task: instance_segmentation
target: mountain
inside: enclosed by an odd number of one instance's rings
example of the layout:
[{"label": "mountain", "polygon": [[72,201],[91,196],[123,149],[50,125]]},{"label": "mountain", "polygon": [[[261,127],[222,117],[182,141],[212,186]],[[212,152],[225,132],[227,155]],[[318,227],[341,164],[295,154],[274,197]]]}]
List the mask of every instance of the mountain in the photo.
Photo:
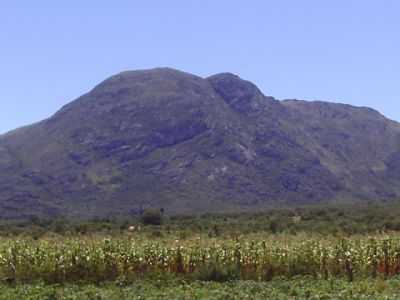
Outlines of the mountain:
[{"label": "mountain", "polygon": [[20,218],[32,216],[54,216],[87,217],[123,214],[136,214],[146,207],[162,207],[169,213],[196,213],[262,209],[268,206],[336,201],[358,201],[394,199],[400,196],[400,124],[386,118],[372,109],[332,103],[290,100],[282,101],[266,96],[253,84],[227,72],[204,78],[167,68],[148,70],[122,72],[102,82],[91,91],[65,106],[51,117],[38,123],[15,130],[0,136],[0,216],[4,218]]}]

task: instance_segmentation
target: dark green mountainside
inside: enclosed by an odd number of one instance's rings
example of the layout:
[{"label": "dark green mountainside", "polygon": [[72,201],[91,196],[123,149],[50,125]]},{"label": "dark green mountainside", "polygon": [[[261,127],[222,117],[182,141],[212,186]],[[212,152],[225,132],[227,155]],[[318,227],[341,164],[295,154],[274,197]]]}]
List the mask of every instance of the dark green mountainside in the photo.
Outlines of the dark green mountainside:
[{"label": "dark green mountainside", "polygon": [[138,213],[146,207],[163,207],[169,213],[187,213],[253,210],[273,205],[313,203],[324,201],[357,201],[394,199],[400,196],[400,125],[371,109],[339,104],[290,100],[282,102],[266,96],[253,84],[229,73],[218,74],[206,79],[171,69],[155,69],[120,73],[99,84],[93,90],[67,105],[50,118],[38,123],[15,130],[0,137],[0,216],[11,218],[32,216],[66,216],[87,217]]}]

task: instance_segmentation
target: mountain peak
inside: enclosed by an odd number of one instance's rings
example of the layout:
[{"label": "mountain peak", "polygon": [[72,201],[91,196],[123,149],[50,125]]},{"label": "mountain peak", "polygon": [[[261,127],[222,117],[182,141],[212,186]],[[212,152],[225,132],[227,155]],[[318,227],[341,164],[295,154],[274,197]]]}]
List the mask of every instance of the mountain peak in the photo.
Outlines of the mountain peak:
[{"label": "mountain peak", "polygon": [[207,79],[211,84],[217,93],[235,110],[239,112],[253,112],[258,111],[264,108],[267,100],[268,100],[258,88],[258,87],[249,81],[241,79],[240,77],[234,74],[230,73],[221,73],[208,77]]},{"label": "mountain peak", "polygon": [[95,87],[94,91],[104,92],[103,91],[108,88],[129,87],[129,85],[141,84],[145,84],[152,81],[159,81],[170,82],[180,80],[186,80],[201,79],[200,77],[181,71],[171,68],[164,67],[166,68],[158,68],[138,70],[130,70],[121,72],[114,75],[108,78]]}]

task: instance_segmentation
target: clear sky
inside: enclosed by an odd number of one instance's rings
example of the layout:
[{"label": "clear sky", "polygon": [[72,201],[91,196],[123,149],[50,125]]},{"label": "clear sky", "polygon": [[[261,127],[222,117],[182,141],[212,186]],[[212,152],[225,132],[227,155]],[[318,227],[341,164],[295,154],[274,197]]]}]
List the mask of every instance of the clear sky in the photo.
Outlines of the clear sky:
[{"label": "clear sky", "polygon": [[0,3],[0,133],[48,117],[65,104],[91,89],[94,85],[113,74],[125,70],[168,66],[203,76],[226,71],[233,72],[257,84],[265,94],[274,96],[280,99],[291,98],[334,101],[375,108],[392,118],[400,121],[400,1],[396,0],[246,0],[192,0],[98,1],[86,0],[52,1],[6,0]]}]

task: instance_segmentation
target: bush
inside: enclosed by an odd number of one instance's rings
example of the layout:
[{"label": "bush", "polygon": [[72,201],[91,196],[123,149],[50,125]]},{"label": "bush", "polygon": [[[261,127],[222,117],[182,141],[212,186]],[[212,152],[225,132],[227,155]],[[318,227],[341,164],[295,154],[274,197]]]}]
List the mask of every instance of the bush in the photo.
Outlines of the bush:
[{"label": "bush", "polygon": [[160,210],[154,209],[148,209],[144,211],[142,215],[142,223],[145,225],[161,225],[162,223],[162,214]]},{"label": "bush", "polygon": [[240,279],[240,272],[236,266],[232,264],[233,265],[222,265],[215,262],[207,265],[202,266],[194,272],[192,276],[195,280],[206,281],[224,282],[238,280]]}]

